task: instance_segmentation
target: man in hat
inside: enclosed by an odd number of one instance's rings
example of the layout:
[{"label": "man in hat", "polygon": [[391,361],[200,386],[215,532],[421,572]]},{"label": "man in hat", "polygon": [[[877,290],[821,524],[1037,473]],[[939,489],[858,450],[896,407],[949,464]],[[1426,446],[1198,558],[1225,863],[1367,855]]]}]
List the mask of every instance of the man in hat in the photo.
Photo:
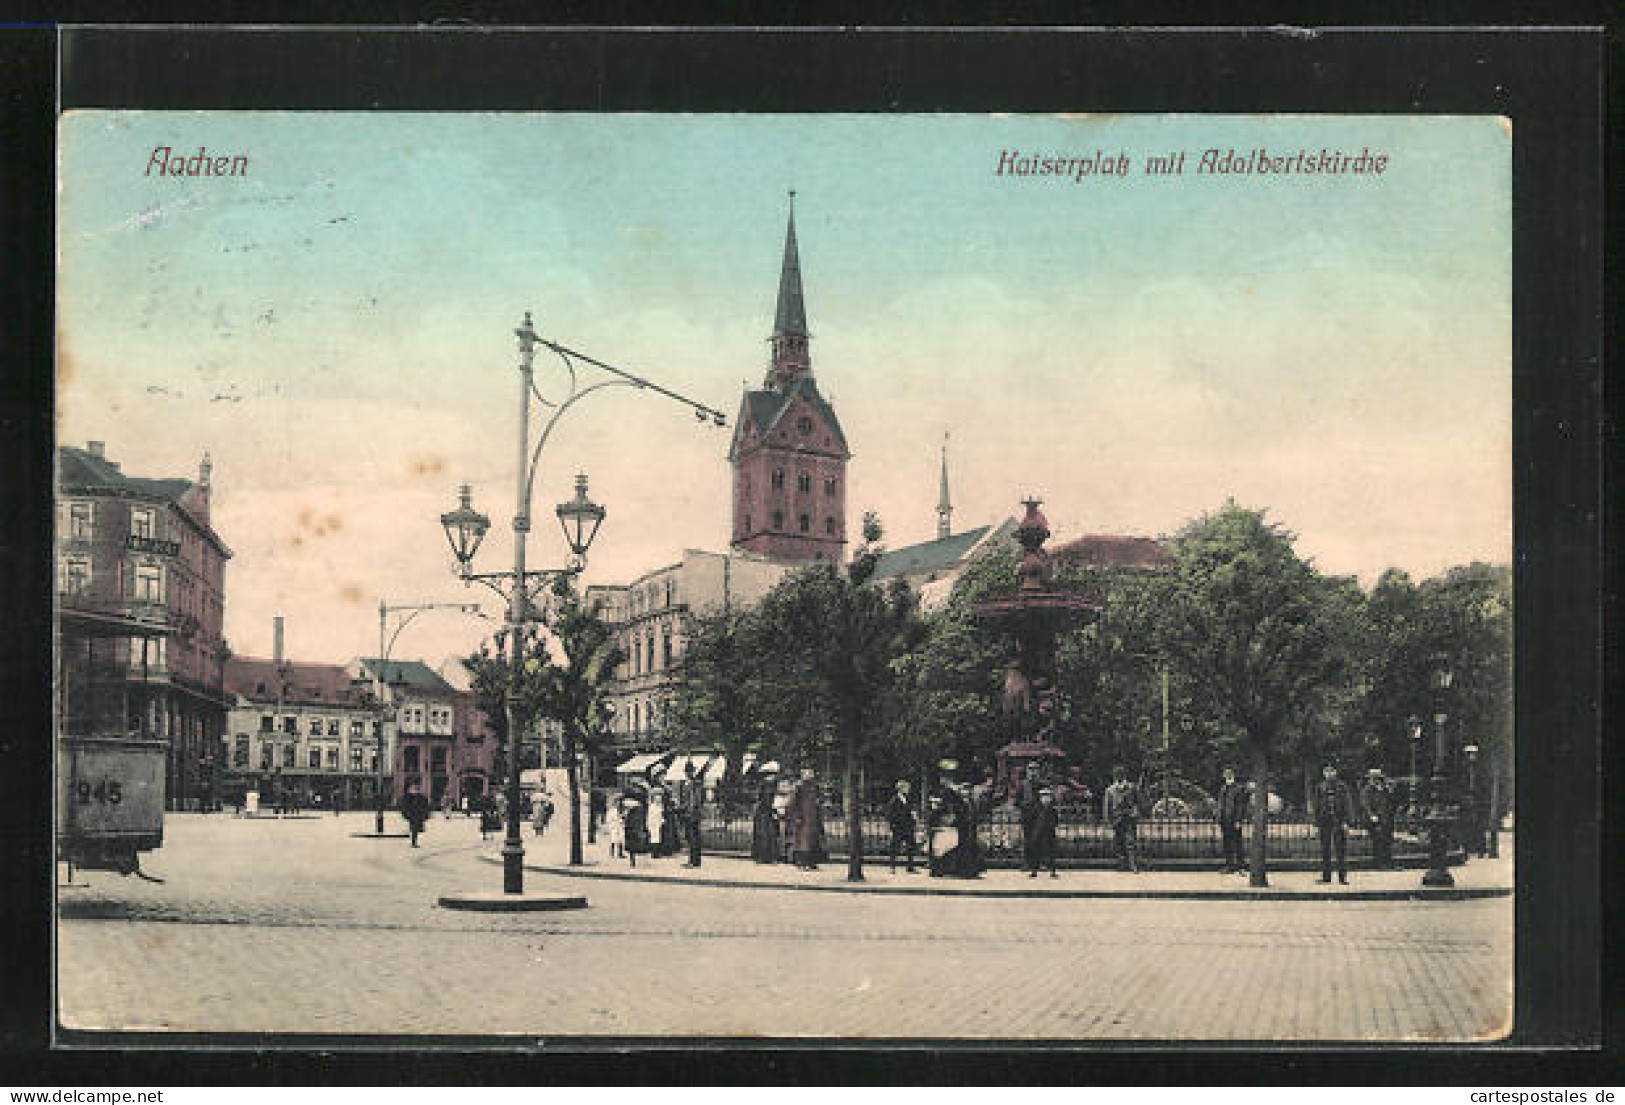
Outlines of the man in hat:
[{"label": "man in hat", "polygon": [[1319,832],[1321,848],[1322,872],[1319,882],[1330,883],[1334,854],[1340,883],[1347,884],[1347,827],[1356,820],[1353,795],[1346,784],[1339,778],[1334,764],[1326,764],[1323,768],[1323,779],[1315,786],[1312,798],[1312,807]]},{"label": "man in hat", "polygon": [[1245,865],[1242,857],[1242,825],[1249,813],[1248,795],[1246,789],[1238,782],[1233,768],[1227,766],[1223,771],[1223,782],[1219,792],[1217,804],[1217,819],[1221,833],[1224,858],[1222,872],[1227,874],[1242,871]]},{"label": "man in hat", "polygon": [[916,873],[916,835],[917,825],[914,810],[910,800],[910,783],[905,780],[898,780],[893,794],[888,799],[884,811],[891,836],[889,851],[889,870],[894,873],[897,856],[900,850],[905,852],[907,874]]},{"label": "man in hat", "polygon": [[1022,815],[1024,852],[1029,878],[1036,878],[1040,867],[1047,867],[1051,878],[1058,877],[1056,865],[1058,814],[1054,801],[1054,791],[1046,786],[1039,789],[1035,798],[1024,807]]},{"label": "man in hat", "polygon": [[1103,800],[1104,817],[1113,830],[1115,849],[1119,857],[1120,868],[1138,874],[1136,855],[1137,829],[1139,814],[1139,792],[1137,786],[1127,778],[1126,768],[1115,765],[1112,770],[1113,783],[1106,789]]},{"label": "man in hat", "polygon": [[685,778],[681,795],[682,819],[688,853],[688,857],[683,866],[690,868],[699,868],[702,863],[702,842],[701,835],[704,800],[704,785],[694,761],[690,759],[685,766]]},{"label": "man in hat", "polygon": [[1392,847],[1395,819],[1395,804],[1393,792],[1380,767],[1374,767],[1369,769],[1360,793],[1360,803],[1372,844],[1375,865],[1383,870],[1393,868]]}]

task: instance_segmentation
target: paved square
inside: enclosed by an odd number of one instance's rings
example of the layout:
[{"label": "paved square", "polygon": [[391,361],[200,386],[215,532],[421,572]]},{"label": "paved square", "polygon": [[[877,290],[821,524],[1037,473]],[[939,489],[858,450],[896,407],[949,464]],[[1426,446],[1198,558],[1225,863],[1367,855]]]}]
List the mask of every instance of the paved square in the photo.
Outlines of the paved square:
[{"label": "paved square", "polygon": [[[587,895],[590,909],[560,914],[496,915],[441,911],[434,900],[450,890],[500,889],[500,874],[473,820],[435,818],[418,851],[401,840],[351,840],[371,819],[357,814],[284,821],[172,815],[163,848],[145,863],[162,885],[91,872],[59,891],[58,968],[60,1015],[66,1028],[242,1033],[438,1033],[528,1036],[770,1036],[1133,1040],[1138,1039],[1431,1041],[1493,1039],[1510,1030],[1514,907],[1509,897],[1462,901],[1232,901],[930,897],[572,879],[528,872],[526,888]],[[712,858],[707,875],[750,870],[746,861]],[[534,860],[555,862],[561,839],[532,849]]]}]

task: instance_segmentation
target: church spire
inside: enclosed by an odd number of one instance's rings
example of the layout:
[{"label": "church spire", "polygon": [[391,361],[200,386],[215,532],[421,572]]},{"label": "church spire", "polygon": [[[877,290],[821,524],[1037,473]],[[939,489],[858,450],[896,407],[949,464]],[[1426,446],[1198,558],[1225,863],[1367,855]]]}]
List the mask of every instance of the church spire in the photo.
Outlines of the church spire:
[{"label": "church spire", "polygon": [[950,498],[946,454],[947,434],[945,434],[942,447],[939,502],[937,508],[938,519],[937,538],[942,539],[951,536],[951,520],[952,508]]},{"label": "church spire", "polygon": [[792,189],[789,193],[790,203],[773,333],[771,338],[772,358],[767,385],[781,390],[798,375],[811,372],[807,328],[794,220],[794,203],[795,193]]}]

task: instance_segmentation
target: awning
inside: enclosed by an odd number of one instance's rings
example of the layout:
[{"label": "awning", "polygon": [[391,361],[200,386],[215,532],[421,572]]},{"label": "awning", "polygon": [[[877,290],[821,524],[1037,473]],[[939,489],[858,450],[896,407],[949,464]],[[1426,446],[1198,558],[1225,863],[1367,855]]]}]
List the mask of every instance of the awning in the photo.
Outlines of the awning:
[{"label": "awning", "polygon": [[666,770],[666,776],[669,781],[675,782],[686,778],[688,767],[691,763],[697,774],[703,775],[713,757],[710,753],[678,754]]},{"label": "awning", "polygon": [[716,756],[703,773],[702,780],[706,785],[714,786],[720,783],[724,776],[727,768],[727,757],[723,755]]},{"label": "awning", "polygon": [[643,774],[653,765],[666,759],[671,753],[636,754],[615,768],[616,774]]}]

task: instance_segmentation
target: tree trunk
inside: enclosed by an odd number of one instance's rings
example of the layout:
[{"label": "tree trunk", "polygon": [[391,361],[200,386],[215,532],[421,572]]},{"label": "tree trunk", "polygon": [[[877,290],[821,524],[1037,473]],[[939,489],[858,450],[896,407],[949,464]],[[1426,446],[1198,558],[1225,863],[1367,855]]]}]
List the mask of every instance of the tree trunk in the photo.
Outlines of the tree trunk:
[{"label": "tree trunk", "polygon": [[1251,752],[1251,775],[1257,787],[1252,812],[1252,838],[1250,844],[1249,867],[1249,885],[1253,887],[1268,887],[1266,851],[1269,809],[1268,811],[1269,781],[1267,748],[1261,741],[1253,741]]},{"label": "tree trunk", "polygon": [[579,777],[576,759],[576,739],[574,733],[567,728],[564,739],[564,748],[569,796],[569,822],[570,842],[569,865],[578,867],[583,864],[582,844],[580,828],[580,800]]},{"label": "tree trunk", "polygon": [[858,780],[859,769],[856,743],[850,736],[846,743],[845,767],[843,791],[843,803],[847,833],[848,868],[847,881],[854,882],[865,881],[862,866],[862,827]]}]

